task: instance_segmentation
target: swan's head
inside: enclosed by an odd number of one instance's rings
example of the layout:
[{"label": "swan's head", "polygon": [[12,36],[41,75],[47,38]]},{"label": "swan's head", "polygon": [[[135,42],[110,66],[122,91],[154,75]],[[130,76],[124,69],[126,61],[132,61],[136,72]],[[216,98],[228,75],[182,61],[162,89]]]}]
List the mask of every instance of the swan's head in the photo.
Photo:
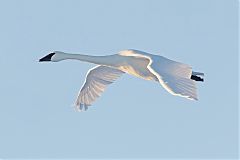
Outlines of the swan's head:
[{"label": "swan's head", "polygon": [[39,62],[48,62],[49,61],[56,62],[66,59],[64,55],[66,54],[64,52],[56,51],[55,51],[47,55],[40,59],[39,58]]}]

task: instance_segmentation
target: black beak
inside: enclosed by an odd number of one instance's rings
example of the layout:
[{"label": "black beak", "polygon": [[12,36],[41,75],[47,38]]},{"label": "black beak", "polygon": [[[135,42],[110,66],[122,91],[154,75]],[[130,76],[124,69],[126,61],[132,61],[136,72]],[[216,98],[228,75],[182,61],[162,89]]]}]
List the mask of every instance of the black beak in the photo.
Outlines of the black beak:
[{"label": "black beak", "polygon": [[52,56],[56,53],[51,53],[46,56],[40,59],[39,58],[39,62],[50,61],[51,61]]}]

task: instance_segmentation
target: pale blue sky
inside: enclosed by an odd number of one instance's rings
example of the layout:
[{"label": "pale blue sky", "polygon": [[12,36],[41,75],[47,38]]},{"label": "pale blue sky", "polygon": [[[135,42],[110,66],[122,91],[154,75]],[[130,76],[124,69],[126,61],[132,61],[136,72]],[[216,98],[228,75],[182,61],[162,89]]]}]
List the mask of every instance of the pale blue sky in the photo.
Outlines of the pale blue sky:
[{"label": "pale blue sky", "polygon": [[[229,0],[123,0],[116,1],[108,0],[82,0],[50,0],[29,1],[6,0],[0,2],[0,69],[1,73],[0,94],[0,158],[192,158],[237,158],[238,147],[238,42],[237,1]],[[75,112],[72,107],[79,89],[84,81],[87,70],[95,65],[74,61],[67,61],[56,63],[37,63],[38,59],[50,52],[56,50],[94,55],[101,55],[114,54],[118,51],[129,48],[141,50],[151,53],[162,55],[175,60],[189,64],[197,71],[205,72],[205,82],[198,84],[199,101],[192,101],[179,97],[172,96],[163,89],[160,84],[125,75],[108,88],[101,98],[85,113]]]}]

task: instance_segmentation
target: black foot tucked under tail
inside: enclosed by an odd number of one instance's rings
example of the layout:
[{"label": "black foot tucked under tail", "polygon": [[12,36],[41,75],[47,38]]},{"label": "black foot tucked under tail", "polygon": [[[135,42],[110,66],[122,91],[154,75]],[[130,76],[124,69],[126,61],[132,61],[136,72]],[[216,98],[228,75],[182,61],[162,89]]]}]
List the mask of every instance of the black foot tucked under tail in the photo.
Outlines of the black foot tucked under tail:
[{"label": "black foot tucked under tail", "polygon": [[197,81],[202,81],[203,83],[204,79],[195,75],[191,75],[191,79]]}]

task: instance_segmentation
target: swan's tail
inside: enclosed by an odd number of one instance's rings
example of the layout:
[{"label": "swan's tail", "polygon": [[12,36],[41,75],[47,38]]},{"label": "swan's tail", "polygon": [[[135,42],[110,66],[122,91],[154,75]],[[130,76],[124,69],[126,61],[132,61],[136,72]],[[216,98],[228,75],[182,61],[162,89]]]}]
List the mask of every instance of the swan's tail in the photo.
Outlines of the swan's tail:
[{"label": "swan's tail", "polygon": [[204,75],[204,73],[198,72],[194,72],[193,70],[191,77],[192,80],[198,81],[202,81],[203,83],[204,79],[202,78]]}]

